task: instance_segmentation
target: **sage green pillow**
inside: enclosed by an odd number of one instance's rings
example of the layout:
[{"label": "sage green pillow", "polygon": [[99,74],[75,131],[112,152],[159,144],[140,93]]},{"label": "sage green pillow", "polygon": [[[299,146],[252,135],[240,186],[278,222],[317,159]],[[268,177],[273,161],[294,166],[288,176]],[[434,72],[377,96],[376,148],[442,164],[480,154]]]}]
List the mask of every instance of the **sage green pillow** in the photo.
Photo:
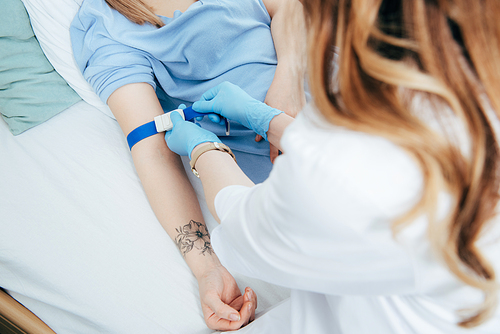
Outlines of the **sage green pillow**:
[{"label": "sage green pillow", "polygon": [[45,56],[34,34],[25,8],[21,0],[1,0],[0,19],[0,113],[8,125],[11,132],[16,135],[44,122],[82,99],[75,92],[54,69]]}]

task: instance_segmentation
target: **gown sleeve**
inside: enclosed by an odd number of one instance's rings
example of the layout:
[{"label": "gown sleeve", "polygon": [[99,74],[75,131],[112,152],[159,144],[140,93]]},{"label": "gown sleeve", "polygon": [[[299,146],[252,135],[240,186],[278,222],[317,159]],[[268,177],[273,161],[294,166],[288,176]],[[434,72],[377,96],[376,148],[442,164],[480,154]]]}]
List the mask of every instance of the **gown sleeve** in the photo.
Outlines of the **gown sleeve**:
[{"label": "gown sleeve", "polygon": [[[118,88],[127,84],[143,82],[148,83],[156,88],[150,54],[119,42],[113,37],[106,27],[105,20],[116,20],[116,17],[109,14],[110,8],[92,8],[88,6],[82,6],[73,21],[70,28],[72,46],[75,59],[78,66],[84,77],[103,101],[106,102],[109,96]],[[122,22],[116,22],[116,24],[127,25],[132,25],[123,18]]]},{"label": "gown sleeve", "polygon": [[391,294],[411,293],[415,287],[414,265],[410,253],[394,239],[391,229],[391,221],[415,205],[421,191],[422,177],[419,169],[405,152],[384,139],[340,129],[323,131],[314,129],[300,116],[287,130],[281,143],[285,153],[278,158],[269,177],[266,181],[251,188],[240,186],[228,186],[216,195],[215,206],[221,223],[212,233],[213,247],[225,266],[246,275],[291,288],[336,295],[355,294]]}]

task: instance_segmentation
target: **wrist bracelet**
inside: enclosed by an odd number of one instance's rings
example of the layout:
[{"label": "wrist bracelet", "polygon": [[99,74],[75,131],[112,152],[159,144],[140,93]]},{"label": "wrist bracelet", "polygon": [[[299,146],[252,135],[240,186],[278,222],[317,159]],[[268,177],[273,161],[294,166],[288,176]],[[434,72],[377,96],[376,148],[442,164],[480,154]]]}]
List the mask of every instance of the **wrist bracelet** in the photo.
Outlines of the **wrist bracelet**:
[{"label": "wrist bracelet", "polygon": [[202,154],[212,150],[216,150],[224,152],[229,154],[234,160],[236,163],[236,159],[234,154],[228,146],[222,143],[216,142],[205,142],[204,145],[195,151],[194,154],[192,152],[192,157],[190,162],[190,166],[192,171],[195,176],[199,178],[199,175],[195,167],[195,165],[198,159]]}]

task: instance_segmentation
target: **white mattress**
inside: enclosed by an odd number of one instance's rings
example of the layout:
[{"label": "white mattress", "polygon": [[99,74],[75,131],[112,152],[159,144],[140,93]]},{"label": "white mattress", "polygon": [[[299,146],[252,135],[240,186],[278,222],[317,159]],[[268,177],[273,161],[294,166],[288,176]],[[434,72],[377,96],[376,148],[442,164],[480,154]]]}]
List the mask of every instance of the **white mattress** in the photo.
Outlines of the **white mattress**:
[{"label": "white mattress", "polygon": [[[0,285],[36,314],[58,333],[212,333],[205,325],[199,302],[197,283],[174,244],[161,227],[150,207],[137,175],[124,137],[116,121],[90,105],[82,101],[46,122],[16,137],[11,134],[4,122],[0,122],[0,243]],[[247,285],[252,286],[259,298],[259,312],[289,296],[287,290],[245,278],[233,273],[242,289]],[[216,224],[204,206],[202,206],[210,229]],[[202,194],[200,181],[191,176],[200,198]]]}]

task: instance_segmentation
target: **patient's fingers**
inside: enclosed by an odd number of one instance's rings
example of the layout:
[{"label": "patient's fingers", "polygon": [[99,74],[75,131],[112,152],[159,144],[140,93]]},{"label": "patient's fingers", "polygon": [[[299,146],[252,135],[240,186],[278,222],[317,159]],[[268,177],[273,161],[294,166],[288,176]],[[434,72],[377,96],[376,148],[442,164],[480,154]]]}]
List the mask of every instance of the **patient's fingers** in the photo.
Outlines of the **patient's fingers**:
[{"label": "patient's fingers", "polygon": [[275,159],[279,156],[279,150],[274,145],[270,144],[269,143],[270,147],[270,158],[272,163],[274,164]]},{"label": "patient's fingers", "polygon": [[249,298],[250,301],[255,304],[255,308],[257,308],[257,296],[255,292],[249,287],[248,286],[245,290],[246,293]]},{"label": "patient's fingers", "polygon": [[240,313],[241,313],[241,317],[242,321],[241,327],[245,326],[249,323],[255,319],[255,307],[253,303],[251,302],[247,302],[245,303],[244,303]]},{"label": "patient's fingers", "polygon": [[255,311],[257,307],[257,297],[255,293],[251,288],[247,287],[245,290],[244,299],[243,298],[244,303],[240,311],[242,319],[243,318],[247,318],[247,311],[248,313],[248,322],[254,321],[255,317]]},{"label": "patient's fingers", "polygon": [[239,313],[237,310],[221,301],[220,297],[216,295],[212,295],[210,296],[206,296],[205,301],[206,305],[214,312],[217,317],[228,320],[233,321],[240,321],[241,318]]},{"label": "patient's fingers", "polygon": [[[270,150],[270,159],[273,164],[274,164],[275,159],[279,156],[280,152],[275,146],[270,143],[269,142]],[[263,138],[262,136],[257,134],[255,138],[255,141],[258,142],[262,140]]]},{"label": "patient's fingers", "polygon": [[[254,291],[247,287],[243,296],[240,296],[231,302],[231,306],[227,305],[220,301],[216,296],[205,298],[205,307],[209,307],[210,309],[207,313],[204,311],[206,318],[207,325],[212,329],[214,329],[222,331],[239,329],[255,319],[255,312],[257,305],[257,297]],[[238,320],[234,320],[228,319],[234,311],[238,317]],[[240,310],[239,314],[236,309]]]}]

